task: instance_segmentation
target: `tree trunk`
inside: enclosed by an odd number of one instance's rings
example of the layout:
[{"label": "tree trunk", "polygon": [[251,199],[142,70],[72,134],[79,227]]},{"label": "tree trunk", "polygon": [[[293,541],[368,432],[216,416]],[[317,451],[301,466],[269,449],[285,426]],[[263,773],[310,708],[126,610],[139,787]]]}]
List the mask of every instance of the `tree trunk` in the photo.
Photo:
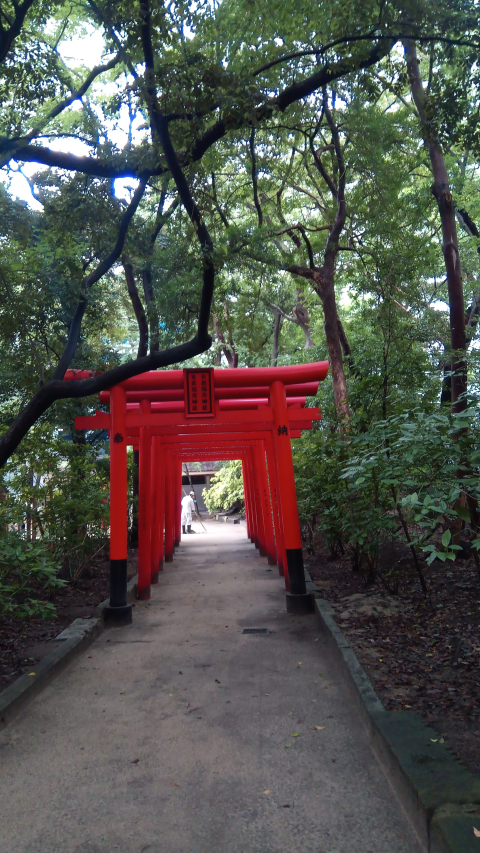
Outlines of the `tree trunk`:
[{"label": "tree trunk", "polygon": [[143,306],[140,299],[136,285],[134,276],[133,267],[125,253],[122,257],[122,262],[124,269],[128,291],[137,321],[139,330],[139,341],[137,354],[137,358],[145,356],[148,350],[148,325]]},{"label": "tree trunk", "polygon": [[344,421],[350,417],[348,401],[348,395],[339,330],[339,321],[337,310],[333,274],[327,275],[323,273],[321,286],[317,291],[321,299],[324,313],[324,325],[329,355],[330,365],[336,410],[339,418]]},{"label": "tree trunk", "polygon": [[159,318],[154,299],[153,291],[151,266],[149,264],[142,272],[143,285],[149,326],[150,342],[150,353],[159,352]]},{"label": "tree trunk", "polygon": [[424,90],[420,73],[415,43],[409,40],[403,40],[411,93],[419,115],[423,138],[429,154],[433,177],[432,193],[436,199],[440,215],[443,240],[443,250],[447,279],[450,313],[451,379],[451,396],[452,412],[457,413],[466,409],[467,403],[466,395],[467,389],[465,314],[462,277],[459,253],[455,211],[443,151],[429,119],[427,106],[428,96]]},{"label": "tree trunk", "polygon": [[271,366],[277,366],[277,362],[279,353],[279,343],[282,324],[282,317],[279,311],[274,311],[274,323],[273,340],[271,362]]},{"label": "tree trunk", "polygon": [[293,309],[293,314],[296,318],[304,333],[305,337],[305,349],[314,347],[315,345],[310,336],[310,319],[307,307],[305,305],[303,296],[302,296],[297,289],[296,294],[297,302]]}]

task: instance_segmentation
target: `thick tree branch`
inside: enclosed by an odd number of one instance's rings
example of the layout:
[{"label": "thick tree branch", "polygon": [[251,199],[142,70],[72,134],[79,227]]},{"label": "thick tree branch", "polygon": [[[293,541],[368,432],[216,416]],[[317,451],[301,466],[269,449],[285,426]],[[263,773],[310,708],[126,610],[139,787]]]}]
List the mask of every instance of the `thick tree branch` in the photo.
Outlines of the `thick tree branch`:
[{"label": "thick tree branch", "polygon": [[13,3],[15,11],[15,16],[8,30],[2,26],[0,30],[0,63],[4,62],[15,40],[21,31],[27,14],[29,10],[34,4],[36,0],[24,0],[23,4]]},{"label": "thick tree branch", "polygon": [[141,373],[159,368],[168,367],[205,352],[205,341],[196,338],[168,350],[151,354],[142,358],[133,360],[95,377],[76,381],[52,380],[44,384],[30,400],[0,439],[0,469],[7,462],[29,430],[57,399],[78,399],[96,394]]},{"label": "thick tree branch", "polygon": [[316,48],[299,51],[295,51],[281,56],[265,64],[253,72],[253,76],[257,76],[275,66],[294,59],[310,56],[322,56],[329,50],[342,44],[349,44],[364,41],[379,41],[384,40],[396,42],[408,38],[419,38],[425,42],[437,42],[446,43],[452,45],[474,47],[478,49],[480,46],[480,42],[472,42],[461,39],[454,39],[440,35],[425,36],[420,34],[408,34],[400,32],[395,35],[390,34],[382,36],[376,28],[364,34],[342,36],[320,47]]},{"label": "thick tree branch", "polygon": [[197,337],[204,340],[206,350],[212,342],[208,330],[214,287],[215,270],[213,260],[213,243],[206,225],[194,200],[181,165],[173,146],[167,118],[161,113],[157,99],[154,76],[154,55],[151,37],[151,22],[149,0],[141,0],[142,19],[141,36],[146,68],[146,98],[153,138],[158,138],[162,147],[166,163],[179,193],[181,202],[195,228],[203,255],[203,281],[197,331]]},{"label": "thick tree branch", "polygon": [[[192,146],[189,151],[177,158],[183,167],[199,161],[212,146],[226,135],[229,131],[260,123],[267,118],[271,117],[276,108],[283,112],[293,103],[311,94],[345,75],[368,68],[377,63],[387,54],[393,45],[386,42],[376,45],[365,57],[324,64],[323,68],[303,80],[286,87],[277,97],[268,99],[255,109],[253,117],[251,111],[239,109],[236,116],[231,114],[227,124],[222,118],[214,123]],[[89,157],[80,157],[50,150],[37,145],[26,145],[13,159],[31,162],[106,178],[131,177],[147,177],[164,174],[168,170],[169,166],[129,162],[107,163],[97,158]],[[168,124],[168,116],[162,119]]]},{"label": "thick tree branch", "polygon": [[139,296],[136,284],[132,265],[127,255],[122,254],[122,262],[125,274],[128,292],[137,321],[139,332],[139,341],[137,355],[137,359],[147,355],[148,349],[148,325],[147,320],[143,306]]},{"label": "thick tree branch", "polygon": [[263,223],[263,214],[258,195],[258,184],[257,169],[255,149],[255,128],[253,125],[249,139],[249,145],[251,157],[251,175],[252,181],[254,202],[258,217],[258,222],[260,228]]},{"label": "thick tree branch", "polygon": [[33,139],[40,134],[45,126],[60,114],[75,101],[81,99],[89,89],[91,85],[98,76],[116,66],[120,60],[120,55],[116,54],[107,64],[96,66],[87,77],[82,85],[61,101],[44,117],[40,123],[33,128],[23,137],[16,139],[5,139],[0,142],[0,150],[5,152],[0,159],[0,169],[17,153],[23,148]]},{"label": "thick tree branch", "polygon": [[87,305],[88,291],[104,274],[108,272],[121,255],[123,248],[128,228],[145,190],[146,180],[141,180],[136,190],[129,205],[122,216],[115,245],[111,251],[98,265],[94,271],[83,280],[81,287],[81,292],[74,315],[71,322],[67,342],[57,367],[51,379],[62,379],[74,355],[80,335],[82,321]]}]

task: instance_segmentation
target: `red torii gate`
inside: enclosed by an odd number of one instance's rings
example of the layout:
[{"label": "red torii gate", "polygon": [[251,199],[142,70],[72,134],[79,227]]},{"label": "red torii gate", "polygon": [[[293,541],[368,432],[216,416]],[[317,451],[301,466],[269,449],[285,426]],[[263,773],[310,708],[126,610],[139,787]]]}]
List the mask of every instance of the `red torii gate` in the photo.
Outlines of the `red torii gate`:
[{"label": "red torii gate", "polygon": [[[182,459],[241,459],[244,482],[247,534],[271,564],[278,562],[280,574],[285,576],[287,611],[297,613],[309,612],[311,602],[306,590],[290,440],[320,418],[320,409],[305,408],[305,396],[316,394],[319,382],[327,375],[328,361],[311,364],[272,368],[169,370],[151,371],[129,379],[100,394],[100,402],[110,404],[110,413],[97,411],[94,417],[76,417],[75,429],[108,429],[110,438],[110,602],[104,613],[108,624],[123,625],[132,622],[132,610],[126,599],[127,581],[127,444],[139,449],[139,508],[138,599],[150,599],[150,585],[157,582],[164,563],[171,561],[181,534],[180,513]],[[64,378],[73,380],[86,378],[91,372],[70,370]]]}]

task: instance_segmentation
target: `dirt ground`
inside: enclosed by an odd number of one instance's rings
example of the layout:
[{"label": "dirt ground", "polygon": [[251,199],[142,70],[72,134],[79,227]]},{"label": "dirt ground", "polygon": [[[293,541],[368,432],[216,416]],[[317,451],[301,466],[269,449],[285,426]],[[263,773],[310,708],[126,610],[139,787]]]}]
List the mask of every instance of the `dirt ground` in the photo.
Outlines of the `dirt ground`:
[{"label": "dirt ground", "polygon": [[[46,655],[55,645],[55,637],[76,618],[91,617],[96,606],[109,596],[109,557],[99,556],[93,562],[82,578],[77,583],[70,583],[56,592],[53,602],[56,608],[56,616],[52,619],[32,618],[28,620],[21,620],[10,617],[3,617],[0,623],[0,690],[6,687],[13,681]],[[129,553],[129,579],[137,572],[137,551],[132,549]]]},{"label": "dirt ground", "polygon": [[336,621],[348,639],[386,708],[390,710],[412,709],[419,712],[474,773],[480,773],[480,581],[473,560],[444,564],[435,561],[431,567],[424,567],[429,593],[429,599],[422,594],[413,566],[402,566],[399,595],[389,595],[379,582],[366,586],[364,575],[352,572],[350,558],[345,555],[332,560],[329,551],[320,543],[306,560],[312,578],[335,610]]}]

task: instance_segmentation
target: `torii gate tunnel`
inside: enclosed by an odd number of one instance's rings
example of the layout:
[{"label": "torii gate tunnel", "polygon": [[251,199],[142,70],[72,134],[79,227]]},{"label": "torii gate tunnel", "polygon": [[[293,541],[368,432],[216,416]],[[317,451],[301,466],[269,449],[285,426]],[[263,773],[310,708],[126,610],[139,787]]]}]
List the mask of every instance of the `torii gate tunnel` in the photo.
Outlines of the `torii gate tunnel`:
[{"label": "torii gate tunnel", "polygon": [[[110,404],[110,413],[99,411],[93,416],[75,418],[75,429],[108,429],[110,441],[110,600],[105,612],[106,623],[113,625],[131,624],[133,607],[127,601],[127,445],[139,450],[139,529],[137,598],[147,600],[165,562],[172,562],[181,534],[182,460],[241,460],[244,486],[247,535],[271,565],[278,564],[279,572],[285,579],[287,611],[298,614],[311,612],[311,600],[306,590],[291,446],[291,441],[321,417],[319,408],[305,408],[306,397],[316,395],[319,383],[328,373],[328,361],[274,368],[161,370],[148,372],[129,379],[100,394],[100,402]],[[91,375],[89,371],[69,370],[64,378],[72,380],[81,379]]]}]

